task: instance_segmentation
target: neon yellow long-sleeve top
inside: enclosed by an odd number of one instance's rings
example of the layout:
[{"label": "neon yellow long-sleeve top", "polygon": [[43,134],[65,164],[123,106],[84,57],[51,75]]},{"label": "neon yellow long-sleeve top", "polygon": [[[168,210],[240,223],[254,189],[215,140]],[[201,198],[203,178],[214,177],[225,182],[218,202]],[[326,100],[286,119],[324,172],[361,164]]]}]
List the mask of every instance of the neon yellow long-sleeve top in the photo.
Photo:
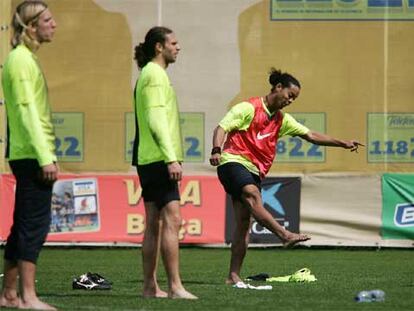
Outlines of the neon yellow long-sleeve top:
[{"label": "neon yellow long-sleeve top", "polygon": [[55,150],[55,136],[52,122],[49,102],[47,85],[44,76],[38,63],[36,55],[29,50],[25,45],[21,44],[12,50],[9,54],[4,64],[2,76],[2,84],[5,97],[8,126],[9,131],[8,144],[8,152],[7,156],[9,160],[30,159],[36,159],[41,167],[57,161]]},{"label": "neon yellow long-sleeve top", "polygon": [[143,165],[161,161],[166,163],[183,161],[183,153],[178,105],[176,95],[166,72],[162,67],[155,63],[149,62],[142,70],[136,86],[135,95],[135,109],[138,126],[138,150],[134,150],[134,154],[137,155],[138,164]]}]

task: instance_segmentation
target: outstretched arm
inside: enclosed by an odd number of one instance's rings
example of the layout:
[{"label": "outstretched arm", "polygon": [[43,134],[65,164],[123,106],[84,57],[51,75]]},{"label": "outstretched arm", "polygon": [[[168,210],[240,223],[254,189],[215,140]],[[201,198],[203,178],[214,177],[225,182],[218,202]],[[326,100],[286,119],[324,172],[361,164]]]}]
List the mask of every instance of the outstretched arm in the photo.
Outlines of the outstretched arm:
[{"label": "outstretched arm", "polygon": [[222,127],[218,126],[217,126],[214,131],[213,136],[213,146],[212,153],[210,159],[210,165],[215,166],[219,165],[220,161],[221,153],[221,148],[224,142],[226,135],[226,133]]},{"label": "outstretched arm", "polygon": [[359,142],[355,140],[341,140],[319,132],[313,131],[311,130],[306,134],[299,136],[302,138],[311,143],[318,145],[338,147],[343,147],[341,148],[350,149],[352,153],[353,151],[358,152],[358,147],[361,146],[365,146]]}]

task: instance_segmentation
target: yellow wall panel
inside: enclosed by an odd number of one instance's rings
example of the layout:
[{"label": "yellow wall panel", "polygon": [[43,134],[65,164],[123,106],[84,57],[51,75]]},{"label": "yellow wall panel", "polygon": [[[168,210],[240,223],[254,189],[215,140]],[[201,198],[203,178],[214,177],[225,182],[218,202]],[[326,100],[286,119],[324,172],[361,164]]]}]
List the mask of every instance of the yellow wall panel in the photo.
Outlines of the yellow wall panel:
[{"label": "yellow wall panel", "polygon": [[[376,113],[400,114],[395,117],[414,121],[413,98],[414,64],[414,41],[412,37],[414,26],[413,21],[371,20],[275,20],[271,14],[271,0],[204,1],[102,0],[47,0],[59,27],[52,43],[41,47],[38,54],[48,82],[55,125],[59,141],[60,165],[63,171],[76,172],[100,171],[111,172],[123,172],[131,170],[128,157],[131,124],[126,124],[127,116],[132,110],[132,90],[138,73],[133,57],[133,46],[143,41],[146,30],[160,22],[175,30],[182,48],[177,63],[167,69],[177,93],[181,112],[202,115],[195,134],[204,136],[197,140],[203,145],[197,151],[198,162],[186,164],[186,172],[215,172],[208,162],[212,132],[229,107],[244,99],[267,94],[270,88],[267,81],[269,68],[273,66],[289,72],[301,80],[302,90],[299,99],[285,110],[297,115],[312,114],[313,121],[322,120],[316,127],[333,136],[346,139],[356,139],[367,144],[357,155],[342,149],[326,148],[318,161],[289,161],[282,157],[272,168],[271,172],[354,172],[413,171],[414,154],[409,160],[409,153],[414,151],[414,136],[398,137],[398,131],[392,134],[392,129],[377,123],[375,130],[369,127],[369,120],[378,120]],[[1,20],[9,20],[10,4],[14,8],[20,1],[1,1]],[[9,49],[8,38],[2,31],[0,57],[4,58]],[[381,162],[380,155],[397,156],[406,152],[402,161]],[[0,134],[4,133],[4,107],[0,107]],[[4,170],[4,162],[2,158],[0,168]],[[359,6],[365,5],[363,1],[358,1]],[[191,127],[187,131],[191,137]]]}]

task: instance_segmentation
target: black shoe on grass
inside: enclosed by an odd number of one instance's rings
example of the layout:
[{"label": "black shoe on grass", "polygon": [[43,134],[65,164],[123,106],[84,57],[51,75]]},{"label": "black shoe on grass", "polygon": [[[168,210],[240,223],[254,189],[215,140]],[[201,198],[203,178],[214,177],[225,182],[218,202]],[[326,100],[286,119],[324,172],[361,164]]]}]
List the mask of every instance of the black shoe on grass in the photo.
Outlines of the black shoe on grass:
[{"label": "black shoe on grass", "polygon": [[101,276],[97,274],[91,273],[87,273],[82,275],[77,278],[73,279],[72,286],[73,289],[98,290],[108,290],[112,289],[112,283]]},{"label": "black shoe on grass", "polygon": [[114,283],[108,279],[107,279],[103,276],[97,273],[94,273],[88,272],[86,275],[93,281],[99,284],[104,285],[111,285]]}]

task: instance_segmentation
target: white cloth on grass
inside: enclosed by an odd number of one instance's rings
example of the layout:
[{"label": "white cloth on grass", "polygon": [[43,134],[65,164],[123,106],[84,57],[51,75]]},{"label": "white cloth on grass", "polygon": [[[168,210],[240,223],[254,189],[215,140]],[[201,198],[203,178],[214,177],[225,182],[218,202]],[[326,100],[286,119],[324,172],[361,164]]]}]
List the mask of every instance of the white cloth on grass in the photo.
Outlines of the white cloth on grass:
[{"label": "white cloth on grass", "polygon": [[270,285],[264,285],[254,286],[250,284],[247,283],[247,284],[241,281],[233,285],[234,288],[242,289],[246,289],[263,290],[272,290],[272,286]]}]

